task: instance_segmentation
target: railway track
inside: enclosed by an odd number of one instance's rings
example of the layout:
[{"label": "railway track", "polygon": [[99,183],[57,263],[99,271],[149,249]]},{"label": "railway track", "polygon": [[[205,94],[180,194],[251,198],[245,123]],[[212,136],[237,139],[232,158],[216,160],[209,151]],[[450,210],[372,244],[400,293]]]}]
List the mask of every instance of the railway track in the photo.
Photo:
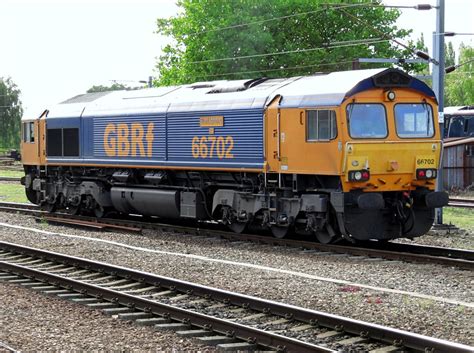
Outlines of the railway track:
[{"label": "railway track", "polygon": [[474,270],[474,251],[469,250],[409,244],[368,242],[361,245],[351,245],[323,244],[312,241],[306,241],[289,238],[279,239],[269,236],[253,234],[238,234],[223,230],[215,224],[203,224],[202,229],[194,224],[187,226],[166,223],[152,222],[145,222],[139,217],[132,217],[125,219],[106,218],[99,221],[95,217],[77,216],[60,213],[49,214],[39,209],[36,205],[30,204],[0,202],[0,211],[27,214],[49,222],[98,229],[109,229],[132,232],[138,232],[144,229],[150,229],[166,231],[176,233],[218,238],[233,241],[245,241],[275,246],[280,246],[312,251],[323,256],[330,254],[345,254],[363,259],[370,258],[377,258],[386,260],[422,263],[432,263],[469,270]]},{"label": "railway track", "polygon": [[8,345],[7,344],[0,341],[0,352],[3,353],[9,352],[13,353],[17,353],[17,351],[13,348]]},{"label": "railway track", "polygon": [[452,207],[469,208],[474,208],[474,199],[460,198],[451,198],[450,197],[448,206]]},{"label": "railway track", "polygon": [[21,177],[14,177],[0,176],[0,181],[5,181],[16,182],[20,182]]},{"label": "railway track", "polygon": [[120,319],[134,320],[137,325],[150,325],[156,329],[172,330],[185,337],[195,337],[201,344],[218,345],[218,349],[233,350],[271,350],[283,352],[310,352],[369,351],[375,353],[400,351],[431,352],[472,352],[473,347],[419,335],[404,331],[330,314],[266,300],[116,266],[4,242],[0,242],[0,280],[7,281],[99,309],[110,315],[117,315]]}]

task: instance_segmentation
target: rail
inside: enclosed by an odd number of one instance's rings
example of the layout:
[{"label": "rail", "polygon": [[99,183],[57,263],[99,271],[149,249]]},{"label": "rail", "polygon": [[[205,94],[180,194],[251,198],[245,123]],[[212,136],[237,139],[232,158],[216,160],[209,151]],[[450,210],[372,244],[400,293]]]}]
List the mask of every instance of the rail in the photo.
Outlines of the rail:
[{"label": "rail", "polygon": [[467,208],[474,208],[474,199],[460,198],[450,198],[449,201],[448,206],[452,207]]}]

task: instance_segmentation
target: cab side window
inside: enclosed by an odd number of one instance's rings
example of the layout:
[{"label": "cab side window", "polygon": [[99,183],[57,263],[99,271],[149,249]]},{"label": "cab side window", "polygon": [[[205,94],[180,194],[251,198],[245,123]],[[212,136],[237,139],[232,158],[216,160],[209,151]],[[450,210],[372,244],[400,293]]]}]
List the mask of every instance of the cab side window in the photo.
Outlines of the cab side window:
[{"label": "cab side window", "polygon": [[337,134],[336,118],[336,114],[334,110],[311,110],[306,112],[306,141],[310,142],[315,141],[328,141],[336,138]]},{"label": "cab side window", "polygon": [[34,131],[35,132],[34,126],[34,122],[25,122],[27,123],[23,123],[23,142],[28,143],[34,143],[35,141]]}]

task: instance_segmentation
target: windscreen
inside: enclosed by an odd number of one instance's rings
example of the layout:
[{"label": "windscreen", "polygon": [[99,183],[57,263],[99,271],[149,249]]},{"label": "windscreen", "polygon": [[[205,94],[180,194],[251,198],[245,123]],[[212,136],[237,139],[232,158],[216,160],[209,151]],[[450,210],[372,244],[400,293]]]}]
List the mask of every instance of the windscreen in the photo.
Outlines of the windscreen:
[{"label": "windscreen", "polygon": [[433,113],[430,105],[421,103],[412,103],[408,104],[395,104],[395,115],[397,135],[402,138],[428,138],[434,135]]},{"label": "windscreen", "polygon": [[385,107],[381,104],[349,104],[347,107],[347,117],[349,129],[349,133],[352,138],[385,138],[387,135],[387,121]]}]

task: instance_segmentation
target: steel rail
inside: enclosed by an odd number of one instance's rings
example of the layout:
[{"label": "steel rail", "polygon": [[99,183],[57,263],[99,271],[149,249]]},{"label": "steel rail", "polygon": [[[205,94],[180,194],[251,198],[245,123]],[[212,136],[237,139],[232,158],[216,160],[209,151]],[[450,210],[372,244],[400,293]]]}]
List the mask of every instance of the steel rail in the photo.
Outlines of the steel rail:
[{"label": "steel rail", "polygon": [[0,176],[0,181],[10,181],[19,182],[21,178],[19,177],[14,177]]},{"label": "steel rail", "polygon": [[474,202],[471,200],[465,201],[453,200],[451,198],[448,204],[449,207],[462,208],[474,208]]},{"label": "steel rail", "polygon": [[372,248],[376,249],[380,248],[389,251],[406,252],[416,254],[426,255],[449,258],[456,259],[461,259],[470,261],[474,261],[474,252],[473,250],[433,246],[402,243],[386,243],[382,245],[375,242],[368,242],[363,246],[366,248]]},{"label": "steel rail", "polygon": [[[466,345],[420,335],[379,325],[321,312],[222,290],[135,270],[80,258],[4,242],[0,242],[0,246],[2,250],[45,260],[73,266],[125,278],[136,281],[169,288],[179,292],[188,293],[239,306],[311,324],[335,329],[358,336],[365,337],[391,345],[395,343],[406,348],[422,351],[472,352],[473,348]],[[140,310],[162,316],[167,316],[190,325],[207,328],[211,325],[213,330],[225,334],[232,332],[234,336],[244,341],[255,343],[262,346],[298,352],[333,352],[330,349],[240,324],[175,307],[168,304],[160,303],[114,290],[48,273],[39,269],[33,269],[17,264],[0,261],[0,269],[9,272],[51,283],[64,288],[117,303]]]},{"label": "steel rail", "polygon": [[364,257],[381,258],[388,260],[404,261],[420,263],[430,263],[470,270],[474,270],[474,251],[468,250],[407,244],[392,243],[380,244],[376,242],[367,242],[362,245],[349,245],[323,244],[312,241],[297,240],[289,238],[278,239],[274,237],[254,234],[238,234],[220,229],[212,224],[202,224],[203,227],[177,225],[168,223],[146,222],[130,219],[120,219],[106,218],[98,220],[94,217],[76,216],[60,213],[46,213],[33,204],[26,204],[27,211],[20,210],[23,204],[15,203],[6,203],[0,202],[0,211],[21,212],[32,214],[41,217],[47,215],[49,220],[61,222],[61,218],[68,220],[66,224],[73,224],[72,220],[77,220],[79,226],[85,226],[84,222],[89,222],[93,225],[115,225],[119,228],[130,227],[130,231],[136,231],[136,228],[151,229],[156,229],[200,236],[217,237],[231,241],[248,241],[263,244],[305,249]]},{"label": "steel rail", "polygon": [[15,353],[19,352],[13,348],[5,343],[1,342],[0,343],[0,351],[4,350],[7,351],[14,353]]},{"label": "steel rail", "polygon": [[461,198],[453,197],[454,198],[449,198],[449,201],[448,206],[452,207],[467,208],[474,208],[474,199],[465,198]]}]

